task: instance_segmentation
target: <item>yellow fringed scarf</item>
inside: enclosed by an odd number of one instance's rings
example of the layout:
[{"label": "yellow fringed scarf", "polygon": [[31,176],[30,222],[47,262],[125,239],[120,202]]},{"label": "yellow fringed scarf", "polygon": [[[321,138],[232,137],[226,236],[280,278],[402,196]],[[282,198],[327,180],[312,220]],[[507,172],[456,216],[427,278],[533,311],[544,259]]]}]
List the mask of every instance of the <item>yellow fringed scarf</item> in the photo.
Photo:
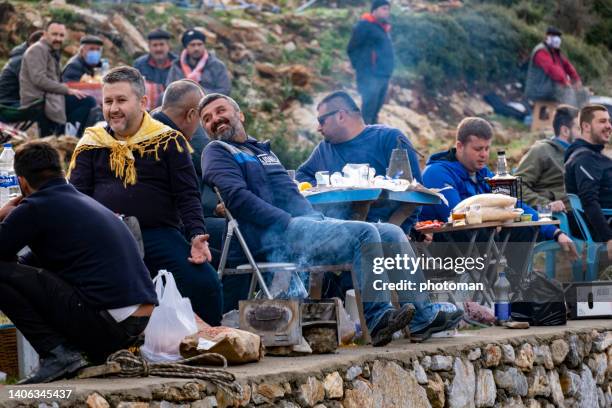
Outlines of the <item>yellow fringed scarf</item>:
[{"label": "yellow fringed scarf", "polygon": [[110,150],[109,164],[116,177],[122,180],[125,187],[136,184],[137,179],[134,152],[138,152],[142,158],[146,154],[155,154],[155,160],[159,160],[158,150],[160,146],[166,151],[169,142],[174,141],[179,152],[184,151],[179,142],[179,138],[184,139],[190,154],[194,151],[181,133],[154,119],[146,111],[141,126],[137,132],[125,141],[117,140],[112,136],[101,126],[86,128],[72,156],[68,171],[68,179],[75,166],[77,156],[83,151],[101,148],[106,148]]}]

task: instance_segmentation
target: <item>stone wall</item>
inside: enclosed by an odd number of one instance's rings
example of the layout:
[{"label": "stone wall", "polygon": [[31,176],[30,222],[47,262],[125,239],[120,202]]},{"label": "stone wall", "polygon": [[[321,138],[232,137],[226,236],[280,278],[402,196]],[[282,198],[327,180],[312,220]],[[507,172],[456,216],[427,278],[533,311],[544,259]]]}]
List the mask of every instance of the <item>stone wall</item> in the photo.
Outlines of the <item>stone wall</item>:
[{"label": "stone wall", "polygon": [[190,407],[197,408],[230,406],[344,408],[416,407],[450,408],[467,407],[574,407],[597,408],[612,407],[612,331],[597,332],[593,330],[545,337],[527,336],[498,343],[480,344],[476,347],[446,348],[435,353],[422,352],[405,359],[385,358],[381,355],[359,364],[351,364],[315,375],[309,374],[266,378],[243,383],[243,399],[231,401],[213,387],[202,383],[189,383],[179,387],[165,386],[152,393],[151,398],[141,402],[129,402],[116,395],[102,396],[94,393],[89,396],[88,405],[93,408],[114,406],[124,408]]},{"label": "stone wall", "polygon": [[274,407],[290,408],[307,407],[323,408],[480,407],[557,407],[612,408],[612,331],[609,322],[593,326],[588,321],[547,330],[516,331],[501,329],[489,329],[466,336],[417,344],[400,343],[392,348],[350,348],[332,356],[311,356],[298,359],[267,359],[262,363],[232,368],[243,388],[242,398],[232,399],[211,384],[203,381],[149,377],[132,379],[81,380],[50,384],[56,387],[71,386],[75,391],[70,400],[57,402],[21,401],[6,399],[0,386],[0,408],[29,407],[151,408]]}]

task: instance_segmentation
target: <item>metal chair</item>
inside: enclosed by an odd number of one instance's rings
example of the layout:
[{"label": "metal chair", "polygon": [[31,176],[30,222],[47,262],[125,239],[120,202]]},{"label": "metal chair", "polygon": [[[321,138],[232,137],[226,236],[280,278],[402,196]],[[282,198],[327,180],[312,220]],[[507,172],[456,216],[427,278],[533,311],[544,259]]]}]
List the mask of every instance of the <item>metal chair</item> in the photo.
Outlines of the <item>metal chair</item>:
[{"label": "metal chair", "polygon": [[[248,299],[252,299],[258,285],[266,298],[272,300],[272,296],[263,276],[263,272],[280,273],[305,272],[310,275],[310,298],[320,299],[323,275],[326,272],[336,272],[351,271],[351,275],[359,314],[360,323],[362,330],[362,339],[367,343],[371,342],[366,323],[358,281],[351,264],[302,266],[294,263],[279,263],[257,262],[253,256],[241,232],[237,221],[225,204],[217,187],[213,187],[219,201],[225,208],[225,214],[227,221],[227,230],[222,250],[218,272],[220,281],[226,275],[252,274],[248,295]],[[235,235],[249,263],[240,265],[235,268],[226,268],[227,259],[231,241]]]}]

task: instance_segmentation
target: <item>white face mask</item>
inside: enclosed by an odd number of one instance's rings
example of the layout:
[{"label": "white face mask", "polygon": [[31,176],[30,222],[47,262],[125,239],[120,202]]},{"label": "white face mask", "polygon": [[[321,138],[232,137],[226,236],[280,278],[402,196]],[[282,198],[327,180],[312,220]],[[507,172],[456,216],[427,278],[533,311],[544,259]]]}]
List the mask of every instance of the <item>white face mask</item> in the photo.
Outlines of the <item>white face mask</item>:
[{"label": "white face mask", "polygon": [[560,48],[562,41],[560,36],[548,36],[546,41],[547,45],[551,47],[551,48],[558,49]]}]

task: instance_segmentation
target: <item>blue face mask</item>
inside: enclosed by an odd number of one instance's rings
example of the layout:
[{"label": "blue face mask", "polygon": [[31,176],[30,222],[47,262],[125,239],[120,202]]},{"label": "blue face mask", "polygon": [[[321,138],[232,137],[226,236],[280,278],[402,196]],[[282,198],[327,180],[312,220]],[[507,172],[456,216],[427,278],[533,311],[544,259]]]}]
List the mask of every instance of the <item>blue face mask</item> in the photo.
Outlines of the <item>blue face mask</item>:
[{"label": "blue face mask", "polygon": [[85,61],[88,65],[93,66],[97,65],[100,62],[102,53],[103,52],[99,51],[91,50],[86,53],[85,57]]}]

